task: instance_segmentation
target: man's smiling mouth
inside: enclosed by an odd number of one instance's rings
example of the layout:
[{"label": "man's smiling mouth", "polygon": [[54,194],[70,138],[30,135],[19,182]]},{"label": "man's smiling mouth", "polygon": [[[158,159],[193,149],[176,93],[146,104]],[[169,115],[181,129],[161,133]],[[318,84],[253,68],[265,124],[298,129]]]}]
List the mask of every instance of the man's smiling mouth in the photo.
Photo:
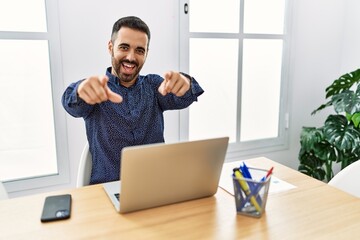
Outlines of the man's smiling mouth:
[{"label": "man's smiling mouth", "polygon": [[124,70],[126,74],[131,74],[134,70],[136,66],[136,64],[129,63],[127,62],[123,62],[122,65]]}]

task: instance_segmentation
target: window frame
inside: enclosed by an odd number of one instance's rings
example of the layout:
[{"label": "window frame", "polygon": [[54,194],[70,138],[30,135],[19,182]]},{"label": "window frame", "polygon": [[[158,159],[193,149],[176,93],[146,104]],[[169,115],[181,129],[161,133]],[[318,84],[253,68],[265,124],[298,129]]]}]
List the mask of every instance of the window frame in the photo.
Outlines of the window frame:
[{"label": "window frame", "polygon": [[[262,139],[244,142],[240,142],[241,97],[239,93],[238,96],[237,107],[237,125],[236,142],[230,143],[227,152],[226,161],[230,161],[245,156],[262,154],[263,153],[288,149],[289,129],[289,105],[288,100],[290,57],[290,33],[292,5],[292,0],[285,0],[284,30],[283,34],[268,34],[244,33],[244,4],[245,0],[240,0],[240,16],[239,33],[223,33],[189,32],[189,14],[185,12],[185,4],[187,7],[187,11],[191,12],[191,0],[179,0],[180,22],[179,47],[180,59],[180,71],[189,72],[189,46],[190,38],[216,38],[223,39],[230,38],[239,40],[238,65],[238,93],[242,91],[243,39],[283,39],[283,45],[281,75],[281,83],[279,107],[279,124],[278,137],[266,139]],[[180,110],[179,123],[179,132],[180,140],[189,140],[189,109]],[[199,80],[201,85],[201,80]]]},{"label": "window frame", "polygon": [[58,13],[58,0],[44,0],[46,10],[47,32],[28,32],[6,31],[0,31],[0,39],[25,40],[47,40],[49,48],[49,57],[51,80],[51,84],[54,120],[57,163],[58,173],[44,176],[37,176],[16,180],[3,181],[6,188],[9,193],[48,187],[61,184],[70,183],[70,173],[67,137],[66,115],[61,105],[61,98],[64,85],[62,74],[62,67],[60,41],[59,16]]}]

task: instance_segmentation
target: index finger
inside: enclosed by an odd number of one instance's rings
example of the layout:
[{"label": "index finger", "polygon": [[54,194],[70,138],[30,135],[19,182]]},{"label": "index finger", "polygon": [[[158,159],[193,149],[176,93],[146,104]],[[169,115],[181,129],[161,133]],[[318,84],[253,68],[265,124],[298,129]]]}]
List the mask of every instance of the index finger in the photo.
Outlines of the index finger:
[{"label": "index finger", "polygon": [[106,75],[102,75],[98,76],[98,78],[102,86],[105,87],[106,86],[109,79]]},{"label": "index finger", "polygon": [[171,79],[173,74],[173,72],[171,71],[169,71],[164,74],[164,79],[167,81]]}]

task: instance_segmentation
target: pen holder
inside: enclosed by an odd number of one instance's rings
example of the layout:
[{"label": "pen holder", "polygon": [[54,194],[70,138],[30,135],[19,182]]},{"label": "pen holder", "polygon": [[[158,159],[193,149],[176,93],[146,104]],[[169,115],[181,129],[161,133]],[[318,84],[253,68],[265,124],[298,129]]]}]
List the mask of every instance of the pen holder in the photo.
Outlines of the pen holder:
[{"label": "pen holder", "polygon": [[232,176],[233,179],[234,193],[235,200],[237,213],[243,215],[260,218],[265,210],[268,194],[270,184],[271,174],[268,178],[262,177],[266,175],[267,171],[262,169],[252,168],[248,168],[251,174],[252,179],[242,177],[238,177]]}]

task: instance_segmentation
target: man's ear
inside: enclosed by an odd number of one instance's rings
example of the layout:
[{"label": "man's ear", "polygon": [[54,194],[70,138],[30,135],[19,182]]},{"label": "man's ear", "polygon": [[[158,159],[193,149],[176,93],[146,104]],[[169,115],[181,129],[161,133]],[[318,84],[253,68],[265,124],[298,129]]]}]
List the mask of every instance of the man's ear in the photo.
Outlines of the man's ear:
[{"label": "man's ear", "polygon": [[112,55],[113,51],[113,45],[111,40],[109,40],[108,45],[108,50],[110,55]]}]

